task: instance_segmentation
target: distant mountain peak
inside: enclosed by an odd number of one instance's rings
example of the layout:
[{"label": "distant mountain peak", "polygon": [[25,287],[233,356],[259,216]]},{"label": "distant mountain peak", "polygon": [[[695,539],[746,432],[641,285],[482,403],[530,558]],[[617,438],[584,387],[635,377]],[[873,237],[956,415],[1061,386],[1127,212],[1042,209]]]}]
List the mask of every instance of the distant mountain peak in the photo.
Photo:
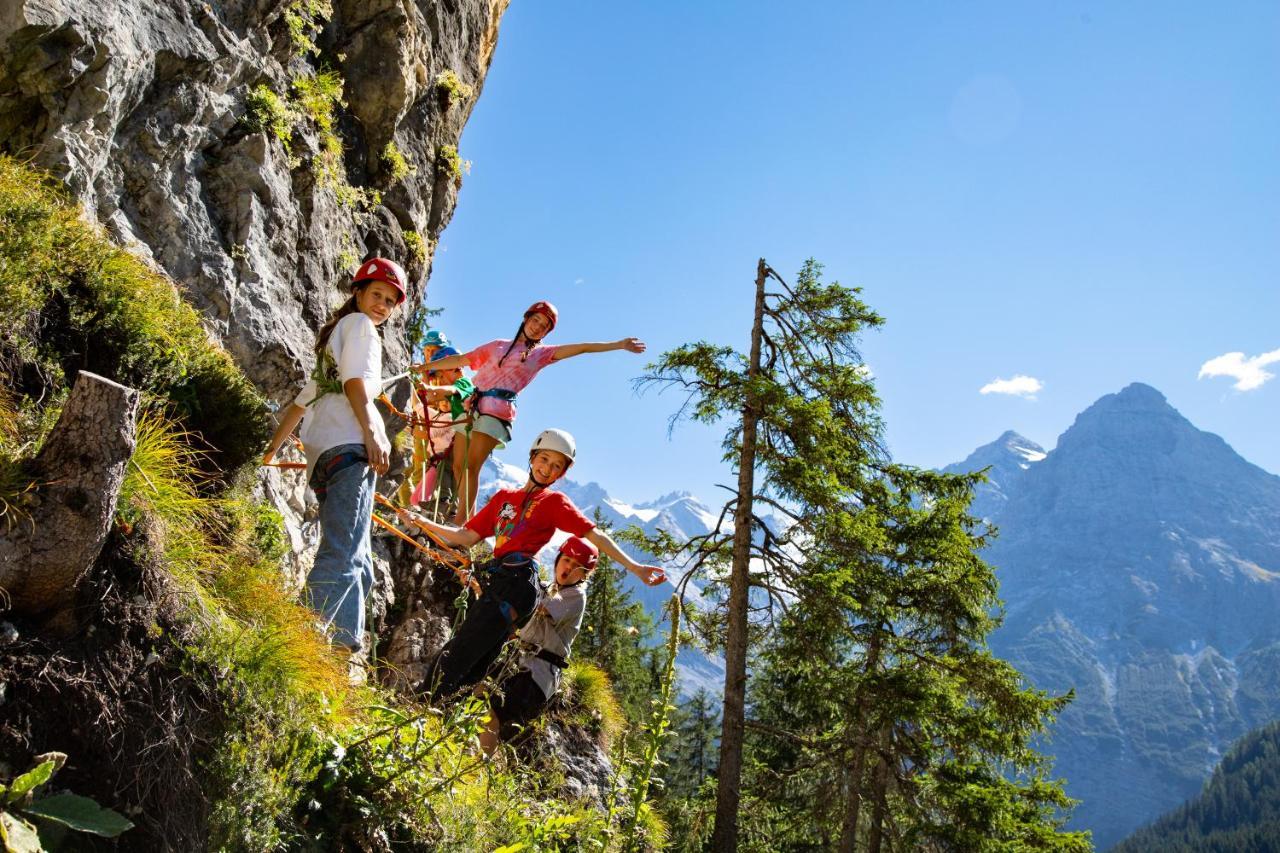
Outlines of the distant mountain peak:
[{"label": "distant mountain peak", "polygon": [[673,491],[654,500],[634,505],[639,509],[660,509],[683,500],[692,499],[696,499],[692,492],[684,490]]},{"label": "distant mountain peak", "polygon": [[1138,382],[1133,382],[1114,394],[1106,395],[1096,402],[1094,406],[1102,405],[1130,410],[1139,410],[1158,411],[1173,408],[1162,393],[1150,385]]},{"label": "distant mountain peak", "polygon": [[[1152,453],[1168,453],[1180,440],[1205,435],[1171,405],[1161,392],[1144,383],[1132,383],[1119,391],[1102,397],[1078,415],[1071,427],[1059,438],[1058,450],[1073,452],[1082,441],[1088,446],[1096,445],[1110,449],[1113,453],[1148,455]],[[1225,443],[1214,437],[1226,450]]]}]

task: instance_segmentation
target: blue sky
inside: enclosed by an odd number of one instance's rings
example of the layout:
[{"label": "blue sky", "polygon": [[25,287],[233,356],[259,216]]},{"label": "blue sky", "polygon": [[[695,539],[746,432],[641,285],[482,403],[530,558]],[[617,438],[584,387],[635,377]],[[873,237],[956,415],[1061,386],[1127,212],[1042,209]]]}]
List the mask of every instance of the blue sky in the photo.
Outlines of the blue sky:
[{"label": "blue sky", "polygon": [[[902,461],[931,467],[956,461],[1010,427],[1049,447],[1089,403],[1136,380],[1156,386],[1196,425],[1221,435],[1250,461],[1280,473],[1280,378],[1242,392],[1230,376],[1196,378],[1207,361],[1234,351],[1253,359],[1280,347],[1280,3],[991,3],[939,4],[699,2],[598,3],[516,0],[504,18],[493,65],[459,147],[473,165],[437,254],[427,301],[447,309],[439,324],[464,347],[509,334],[533,299],[552,299],[563,312],[554,342],[642,337],[655,355],[690,339],[747,346],[755,260],[761,255],[788,277],[811,255],[826,265],[827,277],[857,287],[888,323],[865,338],[863,352],[878,381],[891,451]],[[621,352],[581,357],[550,368],[521,396],[515,443],[522,446],[547,424],[577,433],[583,458],[574,478],[599,481],[621,499],[638,501],[684,487],[709,500],[730,475],[720,461],[720,430],[684,424],[667,440],[667,417],[679,404],[675,395],[634,395],[630,384],[648,358]],[[1017,375],[1042,383],[1034,399],[979,390]],[[1252,372],[1280,373],[1280,358]]]}]

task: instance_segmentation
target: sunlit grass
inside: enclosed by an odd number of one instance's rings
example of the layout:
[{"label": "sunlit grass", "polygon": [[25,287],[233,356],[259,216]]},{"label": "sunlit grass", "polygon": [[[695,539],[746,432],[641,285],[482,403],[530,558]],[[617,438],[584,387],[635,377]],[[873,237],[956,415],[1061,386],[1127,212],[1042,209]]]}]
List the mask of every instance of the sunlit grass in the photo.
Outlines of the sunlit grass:
[{"label": "sunlit grass", "polygon": [[570,710],[572,720],[599,734],[606,748],[613,743],[625,725],[625,717],[614,693],[608,673],[590,663],[573,661],[565,672],[562,681],[563,701]]},{"label": "sunlit grass", "polygon": [[261,513],[255,513],[245,497],[204,495],[208,482],[204,454],[194,446],[197,439],[157,405],[148,405],[138,417],[136,449],[130,459],[119,501],[121,519],[130,526],[141,524],[159,545],[165,569],[177,584],[201,637],[191,651],[210,664],[224,666],[258,690],[292,698],[297,706],[333,713],[353,705],[343,658],[334,654],[316,624],[316,616],[285,588],[279,566],[259,546]]},{"label": "sunlit grass", "polygon": [[183,408],[189,423],[218,446],[220,466],[230,471],[255,456],[267,436],[267,413],[261,396],[233,363],[228,353],[207,334],[195,309],[185,303],[174,283],[81,218],[81,211],[49,177],[8,156],[0,155],[0,294],[0,374],[15,388],[19,377],[37,377],[43,387],[23,389],[32,399],[10,401],[18,412],[29,406],[55,414],[75,370],[88,370],[134,388],[172,400]]}]

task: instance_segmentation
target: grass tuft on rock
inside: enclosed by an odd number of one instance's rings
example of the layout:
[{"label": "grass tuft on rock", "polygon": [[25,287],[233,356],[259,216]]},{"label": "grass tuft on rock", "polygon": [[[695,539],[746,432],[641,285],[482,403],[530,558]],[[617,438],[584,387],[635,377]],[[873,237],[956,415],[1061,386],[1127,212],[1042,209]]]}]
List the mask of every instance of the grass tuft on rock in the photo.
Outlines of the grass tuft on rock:
[{"label": "grass tuft on rock", "polygon": [[237,468],[254,457],[267,439],[268,415],[264,400],[220,345],[208,336],[196,311],[183,301],[174,283],[84,221],[79,210],[49,178],[9,156],[0,156],[0,375],[24,404],[38,409],[32,420],[50,422],[51,401],[61,401],[81,369],[177,402],[189,427],[219,452],[210,460],[224,471]]},{"label": "grass tuft on rock", "polygon": [[563,702],[568,712],[569,721],[583,727],[598,737],[604,746],[611,746],[622,731],[626,723],[620,704],[614,693],[608,673],[593,664],[573,660],[562,678]]}]

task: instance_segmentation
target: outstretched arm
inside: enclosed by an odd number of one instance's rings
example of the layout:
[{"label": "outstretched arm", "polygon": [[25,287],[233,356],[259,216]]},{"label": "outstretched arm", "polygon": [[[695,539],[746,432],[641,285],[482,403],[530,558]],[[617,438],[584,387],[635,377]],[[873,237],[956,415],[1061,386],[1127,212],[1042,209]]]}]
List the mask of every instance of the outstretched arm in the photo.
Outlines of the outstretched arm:
[{"label": "outstretched arm", "polygon": [[585,538],[592,542],[606,555],[617,561],[649,587],[662,583],[665,579],[665,571],[659,566],[639,564],[624,553],[608,534],[597,527],[587,533]]},{"label": "outstretched arm", "polygon": [[482,537],[474,531],[465,527],[456,527],[435,522],[407,509],[400,508],[398,511],[401,517],[423,530],[428,532],[453,545],[468,548],[480,541]]},{"label": "outstretched arm", "polygon": [[469,366],[469,362],[466,354],[458,354],[460,355],[448,356],[441,359],[429,362],[425,367],[429,367],[429,370],[434,371],[448,370],[465,368]]},{"label": "outstretched arm", "polygon": [[291,403],[281,418],[280,422],[271,438],[262,460],[264,465],[270,464],[285,439],[292,433],[306,413],[306,408]]},{"label": "outstretched arm", "polygon": [[561,345],[557,346],[551,361],[560,361],[580,354],[604,352],[622,349],[635,353],[644,353],[647,344],[637,338],[631,337],[612,342],[602,343],[581,343]]}]

